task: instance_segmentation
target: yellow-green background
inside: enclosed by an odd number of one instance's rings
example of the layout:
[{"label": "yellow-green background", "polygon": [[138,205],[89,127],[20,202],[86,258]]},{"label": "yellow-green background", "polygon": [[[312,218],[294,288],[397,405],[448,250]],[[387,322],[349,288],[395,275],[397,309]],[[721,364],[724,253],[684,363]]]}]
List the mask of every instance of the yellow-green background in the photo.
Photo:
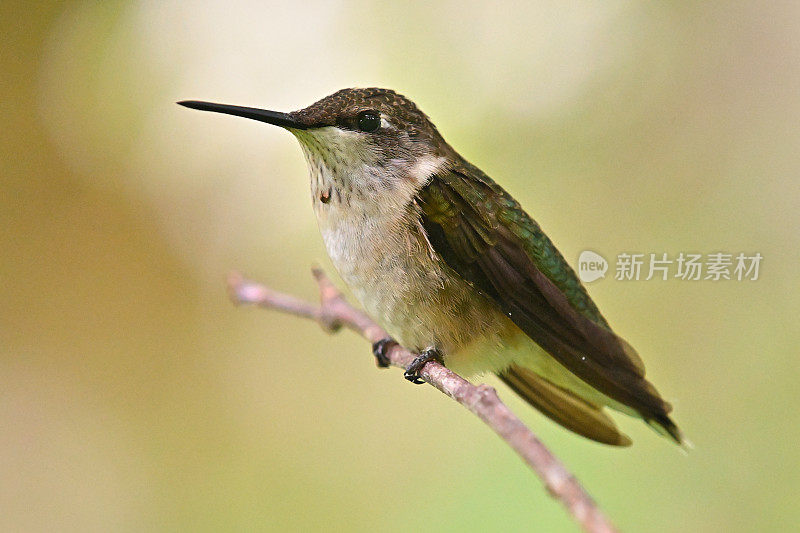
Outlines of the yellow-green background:
[{"label": "yellow-green background", "polygon": [[234,308],[225,297],[224,277],[231,268],[308,298],[316,297],[308,269],[315,261],[329,267],[310,207],[305,164],[291,135],[259,123],[181,109],[174,100],[204,99],[284,110],[298,109],[344,86],[390,86],[416,100],[460,152],[506,186],[540,222],[571,262],[587,247],[613,259],[618,252],[760,252],[764,257],[758,282],[597,281],[589,289],[611,322],[644,356],[650,376],[675,406],[675,417],[696,446],[687,456],[632,418],[619,421],[636,442],[631,449],[609,449],[564,432],[500,388],[501,394],[580,478],[612,519],[626,531],[779,531],[797,527],[800,480],[798,281],[800,142],[800,11],[794,2],[754,5],[720,2],[578,2],[493,3],[249,2],[192,3],[141,1],[0,3],[0,530],[11,531],[471,530],[570,531],[575,526],[512,452],[470,414],[428,387],[411,387],[397,370],[376,371],[366,343],[350,333],[327,337],[316,325],[271,312]]}]

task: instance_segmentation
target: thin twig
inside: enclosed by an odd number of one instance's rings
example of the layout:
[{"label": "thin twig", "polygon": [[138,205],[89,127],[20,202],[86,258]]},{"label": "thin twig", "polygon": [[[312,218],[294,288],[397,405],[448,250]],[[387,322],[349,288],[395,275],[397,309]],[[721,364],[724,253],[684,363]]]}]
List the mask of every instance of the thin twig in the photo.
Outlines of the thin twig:
[{"label": "thin twig", "polygon": [[[419,374],[423,380],[464,406],[482,420],[510,446],[523,459],[542,481],[550,494],[562,503],[585,531],[608,533],[616,530],[576,479],[565,467],[499,398],[494,388],[484,384],[474,385],[435,361],[431,361],[424,366]],[[349,304],[321,269],[314,268],[313,273],[319,285],[321,304],[315,305],[287,294],[276,291],[259,283],[245,279],[239,273],[232,273],[227,281],[231,299],[237,304],[252,304],[316,321],[327,331],[334,332],[345,326],[373,343],[388,337],[387,333],[365,314]],[[393,346],[386,355],[393,366],[406,368],[416,355],[401,346]]]}]

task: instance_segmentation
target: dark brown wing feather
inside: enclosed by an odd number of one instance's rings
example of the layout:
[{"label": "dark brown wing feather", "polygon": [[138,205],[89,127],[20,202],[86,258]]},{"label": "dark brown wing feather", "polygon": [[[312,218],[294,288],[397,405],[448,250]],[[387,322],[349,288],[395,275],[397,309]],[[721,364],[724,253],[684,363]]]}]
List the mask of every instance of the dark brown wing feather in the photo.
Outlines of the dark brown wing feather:
[{"label": "dark brown wing feather", "polygon": [[634,409],[650,422],[660,426],[676,440],[680,441],[679,432],[667,415],[671,408],[644,377],[644,369],[640,358],[629,344],[612,332],[570,267],[540,228],[506,192],[476,168],[465,163],[432,178],[419,195],[422,222],[432,246],[451,268],[495,301],[501,310],[523,331],[569,370],[607,396]]}]

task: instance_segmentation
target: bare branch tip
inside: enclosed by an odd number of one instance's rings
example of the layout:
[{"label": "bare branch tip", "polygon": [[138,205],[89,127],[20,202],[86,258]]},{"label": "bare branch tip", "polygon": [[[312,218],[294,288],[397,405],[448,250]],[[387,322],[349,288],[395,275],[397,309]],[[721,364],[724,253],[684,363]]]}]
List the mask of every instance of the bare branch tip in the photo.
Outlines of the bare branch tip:
[{"label": "bare branch tip", "polygon": [[342,294],[339,290],[333,283],[321,267],[315,264],[312,268],[312,272],[318,284],[320,293],[320,298],[324,308],[329,302],[342,298]]},{"label": "bare branch tip", "polygon": [[229,298],[235,305],[239,305],[243,303],[240,294],[240,289],[244,281],[244,279],[241,273],[237,271],[232,271],[227,275],[226,285]]}]

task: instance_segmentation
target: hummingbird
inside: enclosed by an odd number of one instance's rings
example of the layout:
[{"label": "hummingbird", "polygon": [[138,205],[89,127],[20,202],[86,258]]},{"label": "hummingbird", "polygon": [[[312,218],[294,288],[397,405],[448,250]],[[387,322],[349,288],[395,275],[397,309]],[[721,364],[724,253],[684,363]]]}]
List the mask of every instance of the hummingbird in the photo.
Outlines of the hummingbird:
[{"label": "hummingbird", "polygon": [[418,372],[430,361],[436,360],[464,377],[494,373],[526,401],[558,424],[587,438],[607,445],[628,446],[632,440],[619,430],[606,407],[641,419],[660,433],[682,445],[683,435],[669,415],[671,408],[645,376],[644,364],[635,350],[612,329],[564,257],[538,225],[506,190],[456,152],[444,139],[430,119],[412,101],[392,90],[377,88],[351,88],[338,91],[301,110],[288,113],[199,101],[178,101],[181,106],[257,120],[287,129],[298,139],[309,169],[312,205],[328,253],[335,268],[363,307],[391,336],[372,346],[379,366],[388,366],[386,352],[396,342],[420,354],[405,371],[405,378],[420,384]]}]

